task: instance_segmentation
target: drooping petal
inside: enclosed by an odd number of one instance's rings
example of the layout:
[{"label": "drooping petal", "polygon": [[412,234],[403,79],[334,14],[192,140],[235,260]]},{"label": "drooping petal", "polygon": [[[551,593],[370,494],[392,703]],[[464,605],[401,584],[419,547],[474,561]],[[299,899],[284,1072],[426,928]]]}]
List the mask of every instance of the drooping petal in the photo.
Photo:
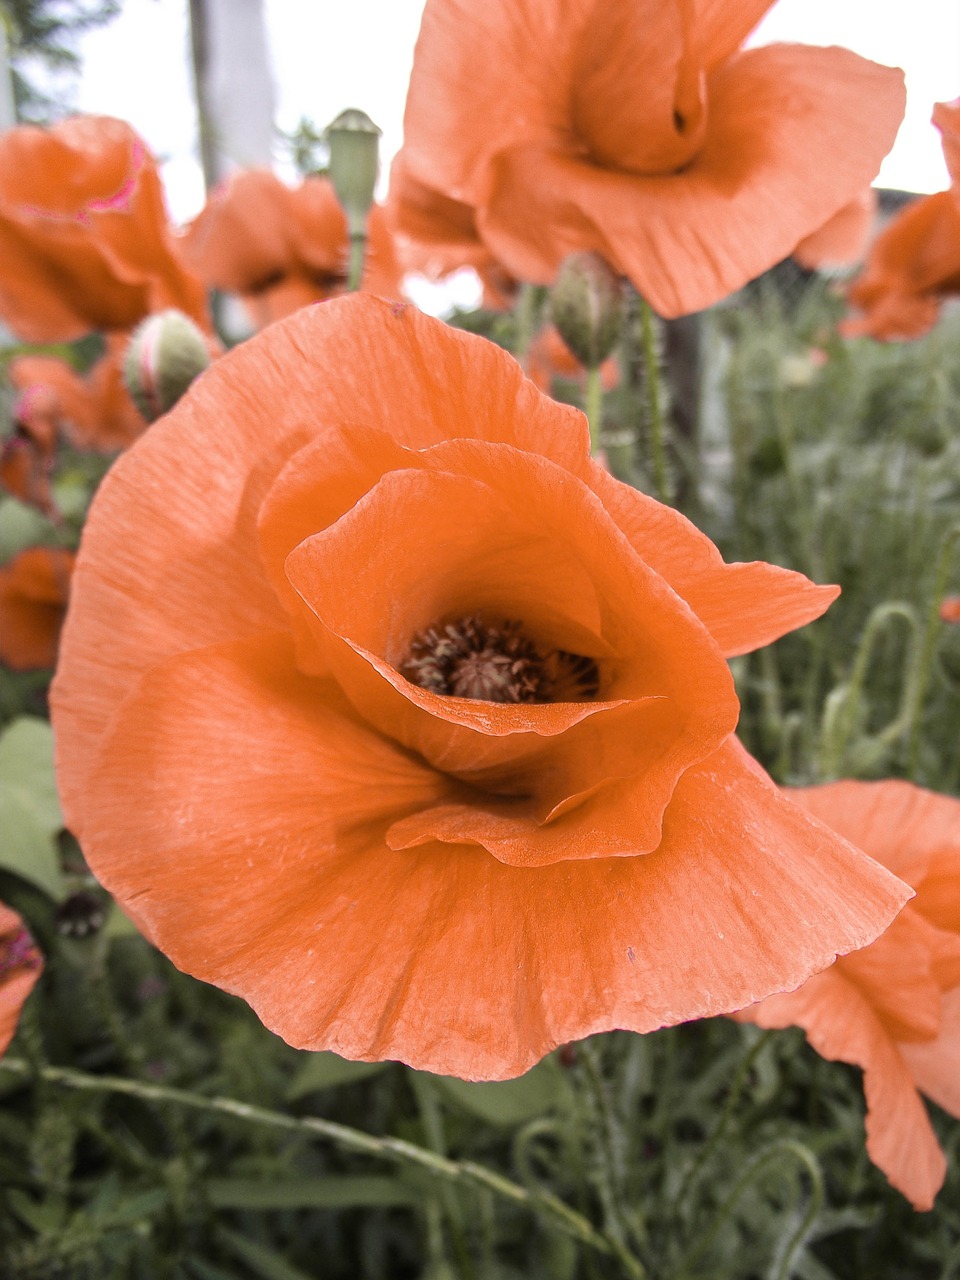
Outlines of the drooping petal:
[{"label": "drooping petal", "polygon": [[[478,848],[433,844],[401,851],[389,849],[382,836],[387,820],[440,797],[447,783],[359,723],[327,683],[298,675],[286,641],[268,639],[180,656],[152,671],[118,716],[95,781],[102,798],[84,839],[106,884],[131,909],[141,927],[181,968],[247,998],[267,1024],[294,1044],[360,1058],[396,1058],[430,1070],[476,1079],[516,1076],[560,1042],[617,1026],[642,1030],[727,1009],[803,978],[842,949],[868,941],[905,896],[903,888],[780,795],[755,767],[736,765],[736,747],[689,775],[668,812],[663,846],[648,856],[565,862],[539,868],[509,867]],[[195,767],[215,757],[217,768]]]},{"label": "drooping petal", "polygon": [[849,266],[860,262],[865,253],[876,215],[877,199],[875,187],[868,187],[859,195],[842,207],[820,228],[802,239],[795,248],[792,256],[802,266],[810,270],[827,267]]},{"label": "drooping petal", "polygon": [[802,574],[764,562],[725,564],[716,546],[681,513],[613,479],[602,467],[591,465],[590,483],[636,551],[686,600],[727,657],[753,651],[820,617],[839,594],[840,587],[814,584]]},{"label": "drooping petal", "polygon": [[900,1047],[901,1054],[918,1086],[926,1095],[956,1118],[960,1119],[960,1072],[957,1068],[960,1061],[960,986],[944,994],[942,1000],[940,1029],[936,1040],[905,1044]]},{"label": "drooping petal", "polygon": [[802,1027],[815,1050],[827,1060],[847,1062],[863,1068],[867,1113],[867,1150],[872,1160],[917,1209],[929,1210],[945,1178],[946,1162],[910,1072],[901,1053],[877,1017],[868,999],[835,967],[814,976],[797,991],[769,998],[760,1005],[743,1011],[738,1017],[766,1028]]}]

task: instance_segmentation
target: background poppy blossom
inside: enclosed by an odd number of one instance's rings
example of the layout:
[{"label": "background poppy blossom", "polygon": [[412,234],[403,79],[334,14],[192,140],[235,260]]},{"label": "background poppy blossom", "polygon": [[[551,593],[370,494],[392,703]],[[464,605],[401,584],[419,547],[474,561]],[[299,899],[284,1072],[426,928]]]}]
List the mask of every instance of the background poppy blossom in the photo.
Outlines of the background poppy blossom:
[{"label": "background poppy blossom", "polygon": [[914,339],[929,331],[937,321],[943,299],[960,293],[960,98],[954,102],[935,104],[932,122],[939,128],[952,186],[947,190],[914,200],[896,216],[874,241],[863,270],[848,290],[848,301],[863,314],[843,321],[841,331],[847,336],[870,336],[880,340]]},{"label": "background poppy blossom", "polygon": [[725,565],[714,546],[678,513],[616,481],[591,460],[584,416],[541,395],[504,351],[407,308],[358,294],[297,312],[226,355],[110,470],[88,518],[53,699],[61,798],[91,866],[149,937],[185,970],[243,996],[290,1043],[359,1058],[389,1058],[472,1079],[515,1076],[560,1042],[614,1026],[644,1030],[731,1008],[788,986],[876,935],[903,903],[907,889],[783,797],[732,737],[739,709],[724,655],[745,652],[822,613],[836,591],[765,563]]},{"label": "background poppy blossom", "polygon": [[[182,234],[181,249],[187,261],[208,285],[240,295],[258,329],[306,305],[343,293],[346,287],[349,244],[347,220],[327,177],[306,177],[297,188],[290,188],[268,170],[250,170],[233,174],[213,192],[204,209]],[[375,205],[370,209],[362,289],[388,297],[400,298],[401,271],[383,210]]]},{"label": "background poppy blossom", "polygon": [[562,259],[573,251],[596,251],[627,277],[662,316],[692,312],[717,301],[779,261],[871,182],[896,135],[905,104],[902,73],[867,61],[844,49],[781,45],[742,51],[740,45],[772,2],[669,0],[496,0],[479,6],[468,0],[427,0],[415,56],[405,113],[402,163],[411,180],[474,209],[478,232],[498,260],[521,280],[550,284]]},{"label": "background poppy blossom", "polygon": [[23,339],[33,342],[72,340],[94,330],[127,330],[153,310],[177,307],[208,328],[205,288],[187,270],[175,252],[157,166],[145,145],[127,123],[110,117],[76,116],[47,129],[24,124],[9,130],[0,138],[0,317]]},{"label": "background poppy blossom", "polygon": [[112,333],[107,336],[105,353],[85,375],[78,374],[67,362],[52,356],[21,356],[11,362],[9,374],[13,386],[21,392],[21,404],[42,404],[48,421],[77,448],[109,451],[124,448],[146,429],[147,424],[135,406],[124,383],[122,364],[129,339],[125,334]]},{"label": "background poppy blossom", "polygon": [[75,557],[73,553],[60,548],[32,547],[22,551],[0,569],[0,662],[15,670],[31,670],[55,666],[60,634],[66,610]]},{"label": "background poppy blossom", "polygon": [[916,889],[916,895],[882,936],[860,952],[840,957],[830,969],[817,974],[796,991],[772,996],[736,1016],[770,1029],[798,1025],[823,1057],[862,1067],[867,1108],[866,1143],[870,1157],[917,1209],[930,1209],[945,1176],[946,1163],[920,1097],[923,1093],[960,1118],[960,801],[899,781],[871,783],[845,781],[807,789],[791,789],[790,795],[816,817],[836,829]]}]

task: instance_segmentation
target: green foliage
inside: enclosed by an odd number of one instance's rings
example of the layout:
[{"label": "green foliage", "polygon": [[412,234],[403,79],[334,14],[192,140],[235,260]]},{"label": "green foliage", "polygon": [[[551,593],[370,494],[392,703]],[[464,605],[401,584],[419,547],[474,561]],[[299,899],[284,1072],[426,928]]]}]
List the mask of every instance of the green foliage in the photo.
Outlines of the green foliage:
[{"label": "green foliage", "polygon": [[[109,21],[120,12],[120,0],[1,0],[0,17],[6,29],[13,75],[14,95],[18,120],[32,123],[45,123],[63,116],[68,110],[70,77],[79,71],[80,62],[75,46],[76,35]],[[40,87],[34,78],[36,65],[44,66],[46,74],[41,78],[49,82],[52,73],[56,86],[52,92]]]},{"label": "green foliage", "polygon": [[0,736],[0,828],[4,833],[0,854],[0,868],[16,874],[57,899],[64,893],[64,879],[60,865],[56,835],[63,826],[54,774],[52,733],[48,721],[35,717],[21,717],[7,727]]}]

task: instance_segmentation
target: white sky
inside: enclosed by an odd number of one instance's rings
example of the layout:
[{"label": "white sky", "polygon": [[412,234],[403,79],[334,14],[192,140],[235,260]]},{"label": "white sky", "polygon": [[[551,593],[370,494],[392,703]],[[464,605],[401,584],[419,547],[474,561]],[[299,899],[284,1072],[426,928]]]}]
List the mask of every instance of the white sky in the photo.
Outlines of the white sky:
[{"label": "white sky", "polygon": [[[264,0],[272,61],[278,89],[277,126],[290,131],[304,115],[322,128],[347,106],[362,107],[382,129],[384,165],[401,144],[403,105],[423,0],[326,0],[308,5],[299,0]],[[843,44],[876,61],[902,66],[907,73],[908,113],[895,147],[880,172],[878,184],[918,191],[940,190],[948,184],[937,131],[928,123],[933,102],[960,97],[960,2],[952,0],[779,0],[750,43],[786,40],[814,44]],[[187,0],[124,0],[123,12],[112,23],[83,37],[80,48],[85,67],[76,102],[78,110],[120,116],[130,121],[165,163],[164,174],[172,213],[179,222],[193,215],[203,202],[202,184],[195,156],[195,121],[188,67]]]}]

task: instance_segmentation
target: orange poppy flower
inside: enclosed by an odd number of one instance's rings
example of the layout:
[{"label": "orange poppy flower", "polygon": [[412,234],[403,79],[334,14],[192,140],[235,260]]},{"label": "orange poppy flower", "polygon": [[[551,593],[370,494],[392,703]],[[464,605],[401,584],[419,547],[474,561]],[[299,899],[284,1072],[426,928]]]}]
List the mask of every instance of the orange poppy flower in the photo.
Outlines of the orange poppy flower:
[{"label": "orange poppy flower", "polygon": [[14,1035],[22,1007],[42,972],[43,960],[20,916],[0,901],[0,1057],[5,1053]]},{"label": "orange poppy flower", "polygon": [[128,329],[154,310],[175,306],[208,327],[204,287],[185,269],[174,252],[158,170],[144,143],[125,122],[107,117],[72,117],[48,129],[23,124],[0,137],[0,317],[24,340],[36,342],[72,340],[94,330]]},{"label": "orange poppy flower", "polygon": [[825,1058],[862,1067],[867,1107],[866,1146],[872,1160],[917,1209],[930,1209],[945,1176],[945,1161],[918,1092],[922,1092],[960,1119],[960,801],[899,781],[872,783],[845,781],[788,793],[815,817],[864,850],[916,889],[916,896],[878,940],[860,952],[842,957],[829,969],[814,976],[800,990],[772,996],[736,1016],[769,1029],[800,1025],[814,1048]]},{"label": "orange poppy flower", "polygon": [[843,321],[840,331],[849,337],[865,335],[886,341],[918,338],[930,330],[938,319],[943,298],[960,294],[960,100],[935,105],[932,122],[941,130],[944,153],[952,179],[951,189],[912,201],[884,230],[873,243],[865,268],[848,290],[848,301],[863,315]]},{"label": "orange poppy flower", "polygon": [[799,264],[809,270],[831,267],[851,266],[861,261],[866,251],[872,232],[877,210],[877,195],[874,187],[868,187],[834,214],[823,226],[803,239],[795,248],[792,255]]},{"label": "orange poppy flower", "polygon": [[740,45],[773,0],[487,0],[427,0],[407,99],[403,166],[418,182],[474,209],[479,233],[498,260],[520,279],[549,285],[565,255],[586,249],[603,255],[665,317],[689,313],[715,302],[782,259],[873,179],[901,121],[905,101],[902,74],[840,49],[778,45],[741,51]]},{"label": "orange poppy flower", "polygon": [[[327,177],[309,177],[293,190],[268,170],[250,170],[232,175],[213,193],[203,211],[185,231],[180,244],[185,259],[209,285],[241,296],[258,329],[300,308],[343,292],[346,288],[349,241],[346,218]],[[400,298],[401,271],[383,210],[375,205],[369,213],[369,234],[362,289],[387,297]]]},{"label": "orange poppy flower", "polygon": [[939,608],[939,616],[942,621],[950,623],[960,623],[960,597],[945,597],[942,601]]},{"label": "orange poppy flower", "polygon": [[15,403],[13,415],[13,433],[0,445],[0,487],[21,501],[51,516],[55,516],[57,510],[52,491],[51,476],[54,464],[58,431],[58,407],[55,394],[47,387],[30,387]]},{"label": "orange poppy flower", "polygon": [[146,429],[147,424],[133,403],[125,386],[122,367],[123,358],[129,339],[125,334],[112,333],[107,335],[106,352],[85,375],[79,375],[66,362],[55,357],[39,356],[22,356],[11,362],[9,374],[13,386],[21,392],[20,403],[26,406],[41,406],[49,421],[77,448],[112,452],[126,447]]},{"label": "orange poppy flower", "polygon": [[62,802],[92,867],[148,936],[185,970],[245,997],[268,1025],[294,1044],[362,1059],[391,1058],[470,1079],[515,1076],[559,1043],[613,1026],[645,1030],[727,1008],[792,984],[878,933],[910,891],[783,798],[732,737],[739,709],[725,655],[745,652],[821,614],[837,591],[765,563],[725,565],[713,544],[679,514],[615,480],[591,459],[584,415],[541,395],[504,350],[400,305],[356,293],[296,313],[226,354],[113,467],[96,496],[85,532],[52,700]]},{"label": "orange poppy flower", "polygon": [[46,547],[32,547],[21,552],[0,569],[0,662],[19,671],[53,667],[56,662],[60,632],[66,611],[70,581],[75,557],[70,551]]}]

